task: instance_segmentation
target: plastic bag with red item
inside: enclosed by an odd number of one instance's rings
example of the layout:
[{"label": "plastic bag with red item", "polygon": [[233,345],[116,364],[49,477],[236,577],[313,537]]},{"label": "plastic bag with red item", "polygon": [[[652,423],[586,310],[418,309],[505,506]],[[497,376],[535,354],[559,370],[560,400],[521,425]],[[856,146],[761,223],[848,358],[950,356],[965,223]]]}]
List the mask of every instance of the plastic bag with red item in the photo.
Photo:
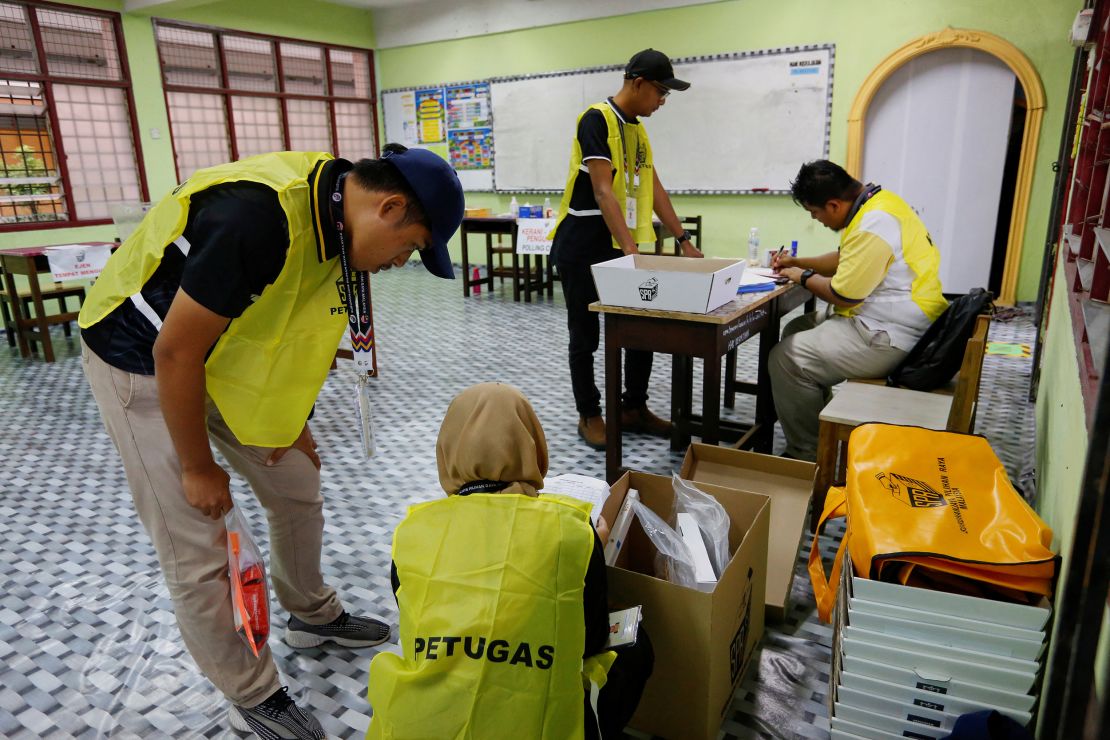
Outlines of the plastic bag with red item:
[{"label": "plastic bag with red item", "polygon": [[235,628],[256,658],[267,642],[270,627],[268,583],[262,554],[251,536],[245,520],[236,506],[225,515],[225,524],[227,532],[228,564]]}]

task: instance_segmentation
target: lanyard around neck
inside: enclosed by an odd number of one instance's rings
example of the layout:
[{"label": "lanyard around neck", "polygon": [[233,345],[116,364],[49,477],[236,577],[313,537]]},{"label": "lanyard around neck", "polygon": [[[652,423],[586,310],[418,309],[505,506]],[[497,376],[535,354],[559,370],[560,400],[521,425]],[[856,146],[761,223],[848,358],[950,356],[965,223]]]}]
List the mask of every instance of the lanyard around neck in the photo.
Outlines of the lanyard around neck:
[{"label": "lanyard around neck", "polygon": [[335,223],[340,245],[339,253],[346,303],[350,336],[356,371],[360,376],[377,377],[376,346],[374,337],[372,309],[370,294],[369,274],[365,271],[351,271],[344,225],[343,202],[343,187],[347,176],[345,172],[337,178],[336,188],[331,197],[331,214]]},{"label": "lanyard around neck", "polygon": [[622,149],[622,155],[624,166],[624,176],[627,194],[631,194],[635,188],[636,180],[634,173],[636,165],[635,159],[636,153],[634,152],[632,156],[632,167],[628,166],[630,161],[626,136],[624,128],[626,123],[623,118],[623,115],[610,98],[605,101],[610,107],[617,119],[618,127],[618,131],[621,139]]}]

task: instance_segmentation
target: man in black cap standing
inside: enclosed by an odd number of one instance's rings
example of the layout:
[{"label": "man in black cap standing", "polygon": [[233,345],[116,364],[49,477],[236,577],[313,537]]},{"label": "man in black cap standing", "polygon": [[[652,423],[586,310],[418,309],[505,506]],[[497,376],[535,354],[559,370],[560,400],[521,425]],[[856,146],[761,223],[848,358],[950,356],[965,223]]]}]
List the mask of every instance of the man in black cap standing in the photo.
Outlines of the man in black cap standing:
[{"label": "man in black cap standing", "polygon": [[[689,83],[675,78],[670,58],[655,49],[646,49],[634,55],[626,66],[621,91],[605,101],[592,106],[580,115],[572,148],[569,175],[560,208],[552,249],[568,310],[569,362],[575,403],[580,417],[577,431],[589,446],[604,451],[606,442],[605,426],[594,376],[593,355],[599,344],[599,317],[587,308],[598,297],[589,266],[627,254],[638,254],[637,243],[654,242],[652,211],[677,239],[686,257],[702,257],[677,217],[653,161],[647,134],[639,119],[650,116],[661,107],[672,90],[687,90]],[[625,392],[622,398],[622,430],[668,436],[672,424],[654,415],[646,405],[653,353],[628,350],[625,359]]]}]

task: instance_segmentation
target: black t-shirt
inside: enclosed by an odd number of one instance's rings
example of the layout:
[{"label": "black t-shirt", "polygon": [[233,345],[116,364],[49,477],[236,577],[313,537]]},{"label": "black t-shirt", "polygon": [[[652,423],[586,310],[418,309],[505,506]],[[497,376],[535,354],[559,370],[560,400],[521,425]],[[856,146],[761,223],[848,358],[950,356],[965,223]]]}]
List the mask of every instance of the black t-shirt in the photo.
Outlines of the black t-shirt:
[{"label": "black t-shirt", "polygon": [[[579,170],[572,186],[569,208],[573,211],[596,211],[596,214],[579,216],[569,213],[560,224],[553,239],[552,256],[556,263],[593,264],[620,256],[619,251],[613,248],[612,236],[599,211],[598,203],[594,197],[591,179],[588,172]],[[578,126],[577,139],[582,152],[583,165],[590,159],[603,159],[611,162],[611,154],[608,143],[608,127],[603,113],[599,110],[591,108],[581,118]],[[607,102],[614,108],[618,118],[618,126],[623,126],[622,119],[629,124],[638,124],[638,119],[625,115],[610,98]],[[611,173],[615,173],[615,168],[611,167]]]},{"label": "black t-shirt", "polygon": [[[231,319],[237,318],[276,280],[284,265],[289,246],[287,221],[275,190],[257,183],[237,182],[215,186],[192,195],[184,236],[189,245],[188,257],[175,245],[168,246],[155,273],[144,286],[140,294],[160,319],[164,319],[179,288],[200,304],[219,315]],[[127,299],[97,324],[82,330],[82,336],[92,351],[108,364],[131,373],[154,375],[153,346],[159,330]],[[330,194],[339,173],[351,166],[343,160],[334,160],[320,166],[326,168],[317,181],[321,192]],[[334,251],[334,227],[329,223],[322,236],[329,254]],[[313,204],[328,199],[317,194]]]}]

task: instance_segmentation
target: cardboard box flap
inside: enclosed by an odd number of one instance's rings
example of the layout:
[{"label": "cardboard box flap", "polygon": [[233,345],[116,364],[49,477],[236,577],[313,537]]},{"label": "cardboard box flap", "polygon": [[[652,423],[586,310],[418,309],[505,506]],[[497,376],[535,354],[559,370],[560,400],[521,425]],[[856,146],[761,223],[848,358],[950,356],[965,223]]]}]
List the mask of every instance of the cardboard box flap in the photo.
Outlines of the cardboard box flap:
[{"label": "cardboard box flap", "polygon": [[774,616],[781,617],[787,608],[797,563],[798,551],[805,536],[808,510],[816,467],[810,463],[712,445],[694,444],[689,447],[681,469],[681,477],[700,485],[709,484],[766,495],[770,498],[770,529],[773,534],[769,542],[767,577],[767,605]]}]

